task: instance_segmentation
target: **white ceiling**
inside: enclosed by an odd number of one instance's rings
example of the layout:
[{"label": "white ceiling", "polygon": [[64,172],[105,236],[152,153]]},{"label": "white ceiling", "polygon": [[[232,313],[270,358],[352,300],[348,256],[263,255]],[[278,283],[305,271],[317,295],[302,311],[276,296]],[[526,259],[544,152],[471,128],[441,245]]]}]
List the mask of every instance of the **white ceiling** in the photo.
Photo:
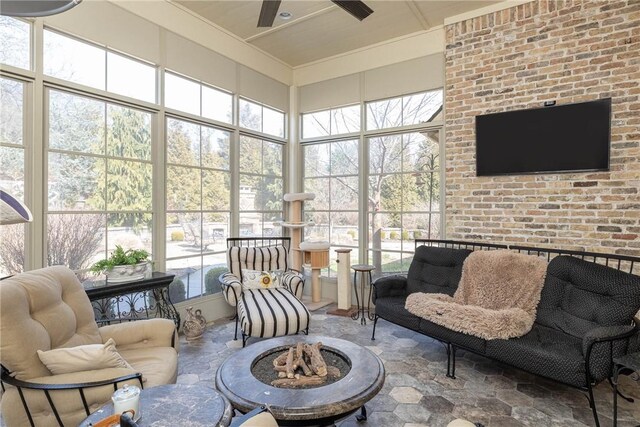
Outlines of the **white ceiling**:
[{"label": "white ceiling", "polygon": [[407,0],[365,0],[366,4],[374,10],[373,14],[361,22],[328,0],[283,0],[278,12],[286,11],[292,13],[292,19],[286,21],[277,16],[272,28],[256,28],[261,6],[261,0],[172,0],[229,32],[265,51],[293,67],[434,27],[443,24],[445,18],[466,12],[499,2],[481,0],[463,1]]}]

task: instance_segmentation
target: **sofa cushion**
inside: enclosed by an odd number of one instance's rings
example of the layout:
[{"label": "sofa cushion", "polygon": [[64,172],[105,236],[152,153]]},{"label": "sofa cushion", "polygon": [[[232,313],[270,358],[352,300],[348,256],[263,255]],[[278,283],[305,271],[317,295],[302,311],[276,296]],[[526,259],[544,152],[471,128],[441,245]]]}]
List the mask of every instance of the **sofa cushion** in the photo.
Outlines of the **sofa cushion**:
[{"label": "sofa cushion", "polygon": [[308,328],[310,315],[305,305],[292,294],[288,289],[281,288],[273,289],[250,289],[244,290],[238,303],[238,316],[242,331],[247,335],[253,337],[271,337],[295,334]]},{"label": "sofa cushion", "polygon": [[536,322],[544,326],[558,330],[581,340],[588,331],[597,327],[629,324],[640,308],[640,277],[598,264],[567,256],[559,256],[550,261],[538,308]]},{"label": "sofa cushion", "polygon": [[91,305],[84,289],[75,274],[68,267],[54,266],[18,274],[2,281],[0,288],[0,362],[19,379],[28,379],[51,374],[37,356],[37,350],[45,351],[58,348],[102,343]]},{"label": "sofa cushion", "polygon": [[469,349],[484,355],[486,346],[486,342],[484,339],[463,333],[454,331],[443,326],[434,323],[425,319],[420,318],[419,331],[427,335],[444,342],[449,342]]},{"label": "sofa cushion", "polygon": [[487,356],[533,373],[576,386],[581,387],[586,386],[584,359],[582,353],[582,341],[555,329],[535,324],[528,334],[521,337],[504,340],[499,339],[487,341],[486,352]]},{"label": "sofa cushion", "polygon": [[407,295],[416,292],[439,293],[450,295],[454,294],[458,286],[462,272],[463,263],[466,258],[472,251],[464,249],[457,249],[423,246],[419,246],[416,250],[408,272],[407,281]]},{"label": "sofa cushion", "polygon": [[384,319],[394,323],[416,331],[419,331],[420,318],[411,313],[405,308],[406,296],[393,296],[389,297],[385,297],[376,299],[375,311],[378,316]]},{"label": "sofa cushion", "polygon": [[56,375],[68,373],[111,368],[133,368],[122,357],[117,351],[114,340],[111,337],[105,344],[91,344],[66,348],[55,349],[47,351],[37,350],[38,356],[52,374]]},{"label": "sofa cushion", "polygon": [[173,347],[157,347],[155,348],[139,348],[119,351],[122,355],[132,367],[134,371],[143,374],[144,386],[146,388],[167,384],[172,384],[176,382],[178,369],[177,370],[178,354]]},{"label": "sofa cushion", "polygon": [[227,253],[227,264],[231,273],[238,277],[242,281],[243,277],[242,272],[245,269],[267,271],[273,271],[280,270],[285,271],[289,269],[288,260],[288,252],[284,246],[280,245],[279,246],[261,247],[244,247],[234,246],[230,248]]},{"label": "sofa cushion", "polygon": [[243,272],[242,285],[242,289],[271,289],[283,287],[281,279],[283,272],[281,271],[264,271],[244,269]]}]

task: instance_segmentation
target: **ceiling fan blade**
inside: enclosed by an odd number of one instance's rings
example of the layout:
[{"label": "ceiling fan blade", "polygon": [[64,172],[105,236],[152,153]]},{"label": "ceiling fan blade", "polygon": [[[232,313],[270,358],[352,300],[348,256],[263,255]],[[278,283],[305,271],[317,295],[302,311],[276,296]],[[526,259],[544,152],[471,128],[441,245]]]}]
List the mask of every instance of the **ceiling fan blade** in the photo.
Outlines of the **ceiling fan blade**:
[{"label": "ceiling fan blade", "polygon": [[374,11],[363,2],[359,0],[330,0],[335,4],[343,9],[356,18],[361,21],[367,17],[374,12]]},{"label": "ceiling fan blade", "polygon": [[270,27],[272,26],[278,11],[281,1],[282,0],[263,0],[258,22],[258,27]]}]

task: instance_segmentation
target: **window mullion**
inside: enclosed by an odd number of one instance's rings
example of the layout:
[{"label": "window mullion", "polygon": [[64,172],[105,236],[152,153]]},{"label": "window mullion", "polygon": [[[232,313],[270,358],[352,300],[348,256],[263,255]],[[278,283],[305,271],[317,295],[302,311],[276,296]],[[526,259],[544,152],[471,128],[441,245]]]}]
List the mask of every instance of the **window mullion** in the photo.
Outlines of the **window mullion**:
[{"label": "window mullion", "polygon": [[[31,137],[25,153],[25,172],[30,171],[25,179],[32,181],[27,185],[25,181],[25,189],[30,189],[26,195],[35,220],[27,228],[25,247],[25,270],[30,270],[47,266],[46,257],[47,239],[45,214],[47,189],[46,180],[48,167],[46,162],[47,158],[45,141],[48,140],[47,118],[48,108],[48,94],[43,87],[43,24],[41,20],[36,20],[32,29],[33,40],[32,45],[34,50],[33,54],[35,78],[29,91],[30,95],[26,104],[28,128]],[[46,171],[36,180],[36,171]]]}]

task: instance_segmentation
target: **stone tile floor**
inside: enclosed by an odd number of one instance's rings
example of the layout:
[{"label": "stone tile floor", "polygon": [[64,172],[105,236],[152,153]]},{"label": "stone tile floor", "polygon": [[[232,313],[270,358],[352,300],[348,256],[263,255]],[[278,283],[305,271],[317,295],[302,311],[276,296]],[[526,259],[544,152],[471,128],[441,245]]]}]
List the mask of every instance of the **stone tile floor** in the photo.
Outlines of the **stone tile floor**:
[{"label": "stone tile floor", "polygon": [[[477,355],[460,351],[458,355],[455,380],[446,377],[446,352],[441,344],[425,336],[382,320],[378,322],[375,341],[371,341],[371,323],[365,326],[348,318],[328,315],[323,310],[312,313],[310,335],[325,335],[345,339],[367,347],[383,359],[386,371],[386,381],[381,393],[367,404],[369,415],[367,422],[358,423],[353,415],[336,424],[341,427],[394,427],[445,426],[454,418],[463,418],[492,427],[548,426],[553,427],[571,426],[575,427],[595,425],[586,397],[582,392],[501,364]],[[208,328],[201,340],[188,343],[183,339],[181,345],[178,382],[190,384],[201,383],[210,385],[214,383],[216,370],[221,363],[241,347],[241,340],[233,341],[234,321],[218,320]],[[636,402],[631,404],[619,398],[619,427],[632,427],[640,424],[640,384],[625,376],[621,381],[620,389],[635,398]],[[595,390],[602,427],[612,426],[612,394],[610,386],[605,380]],[[256,340],[250,338],[248,345]]]}]

